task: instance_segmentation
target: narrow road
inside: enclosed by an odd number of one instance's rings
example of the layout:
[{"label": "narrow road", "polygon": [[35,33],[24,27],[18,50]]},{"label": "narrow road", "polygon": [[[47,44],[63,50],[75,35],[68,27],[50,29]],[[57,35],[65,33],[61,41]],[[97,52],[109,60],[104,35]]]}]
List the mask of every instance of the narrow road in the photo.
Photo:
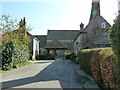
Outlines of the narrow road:
[{"label": "narrow road", "polygon": [[75,70],[71,61],[69,60],[60,60],[56,61],[52,60],[45,60],[43,61],[39,61],[35,62],[32,64],[26,66],[22,68],[18,69],[14,71],[7,72],[2,74],[2,84],[3,88],[82,88],[77,79],[77,76]]}]

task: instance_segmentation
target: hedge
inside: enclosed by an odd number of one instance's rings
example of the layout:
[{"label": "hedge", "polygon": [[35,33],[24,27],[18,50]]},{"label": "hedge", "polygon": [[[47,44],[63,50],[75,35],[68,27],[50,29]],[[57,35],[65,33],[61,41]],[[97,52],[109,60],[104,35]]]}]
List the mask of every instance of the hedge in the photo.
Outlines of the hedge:
[{"label": "hedge", "polygon": [[51,54],[45,54],[43,55],[38,55],[36,56],[36,60],[55,60],[55,56]]},{"label": "hedge", "polygon": [[[81,68],[85,70],[86,73],[91,75],[91,68],[90,61],[92,57],[91,57],[93,53],[94,50],[95,52],[95,49],[85,49],[78,52],[78,59],[77,57],[78,60],[76,61],[79,61],[80,65]],[[86,67],[87,65],[87,69]]]},{"label": "hedge", "polygon": [[21,65],[25,64],[27,61],[28,63],[29,55],[28,47],[24,45],[19,45],[14,41],[10,40],[7,42],[2,44],[1,46],[2,60],[2,69],[4,70],[8,70],[13,68],[17,68]]},{"label": "hedge", "polygon": [[71,59],[75,61],[76,59],[78,63],[79,60],[79,64],[80,66],[85,72],[93,77],[100,87],[104,88],[108,88],[110,89],[115,88],[119,88],[119,86],[117,80],[118,78],[116,74],[118,73],[117,71],[116,62],[117,64],[115,57],[111,48],[99,48],[95,49],[85,49],[81,50],[78,52],[78,56],[75,57],[77,58]]},{"label": "hedge", "polygon": [[112,45],[112,49],[116,58],[116,63],[117,61],[116,65],[117,69],[116,68],[117,74],[115,75],[119,78],[117,79],[120,87],[120,14],[114,21],[114,23],[110,30],[109,37],[111,41]]}]

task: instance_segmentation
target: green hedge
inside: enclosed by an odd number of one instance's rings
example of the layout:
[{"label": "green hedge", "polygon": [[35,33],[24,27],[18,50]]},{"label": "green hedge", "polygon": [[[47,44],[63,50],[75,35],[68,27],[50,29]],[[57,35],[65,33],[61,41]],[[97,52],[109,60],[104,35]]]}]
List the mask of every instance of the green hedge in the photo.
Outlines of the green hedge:
[{"label": "green hedge", "polygon": [[2,55],[2,69],[5,70],[9,70],[13,68],[18,68],[21,64],[25,64],[27,61],[28,63],[29,55],[28,47],[24,45],[18,45],[15,41],[9,40],[8,42],[4,43],[3,43],[1,48],[3,49],[1,49]]},{"label": "green hedge", "polygon": [[36,60],[55,60],[55,56],[51,54],[45,54],[43,55],[38,55],[36,56]]},{"label": "green hedge", "polygon": [[118,83],[117,81],[118,77],[116,77],[117,72],[118,74],[117,70],[118,68],[116,66],[116,62],[117,64],[115,57],[111,48],[99,48],[95,49],[85,49],[78,51],[78,56],[74,57],[76,56],[71,57],[71,59],[75,62],[79,62],[80,67],[88,74],[92,76],[95,79],[99,86],[101,86],[103,88],[116,88],[118,87]]},{"label": "green hedge", "polygon": [[65,58],[67,59],[71,59],[71,56],[74,54],[72,53],[65,53]]},{"label": "green hedge", "polygon": [[[80,67],[85,70],[86,73],[91,75],[91,68],[90,63],[91,57],[93,53],[94,49],[90,50],[92,49],[83,49],[85,50],[80,50],[78,53],[78,60],[76,61],[79,61]],[[86,69],[86,67],[87,67],[87,68]]]}]

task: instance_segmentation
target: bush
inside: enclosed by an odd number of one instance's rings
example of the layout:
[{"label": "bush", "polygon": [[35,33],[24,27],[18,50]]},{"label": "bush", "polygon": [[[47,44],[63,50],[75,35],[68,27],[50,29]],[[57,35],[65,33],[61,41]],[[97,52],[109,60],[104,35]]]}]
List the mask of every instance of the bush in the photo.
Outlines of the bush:
[{"label": "bush", "polygon": [[65,58],[67,59],[71,59],[71,56],[74,54],[72,53],[65,53]]},{"label": "bush", "polygon": [[74,63],[76,60],[77,56],[76,55],[72,55],[70,58],[70,61],[71,59]]},{"label": "bush", "polygon": [[80,66],[86,73],[90,75],[95,79],[99,86],[101,86],[103,88],[119,88],[118,85],[119,85],[117,81],[117,77],[115,77],[116,75],[117,74],[115,64],[116,66],[116,59],[111,48],[102,48],[98,49],[85,49],[81,50],[78,52],[78,56],[77,57],[73,57],[72,61],[73,60],[75,62],[79,62]]},{"label": "bush", "polygon": [[55,56],[51,54],[46,54],[44,55],[38,55],[36,56],[36,60],[55,60]]},{"label": "bush", "polygon": [[114,22],[113,26],[111,27],[109,36],[112,43],[112,49],[116,58],[116,71],[117,75],[116,73],[117,80],[120,86],[120,15],[119,15]]},{"label": "bush", "polygon": [[4,70],[8,70],[13,68],[17,68],[22,64],[24,64],[28,61],[29,57],[29,52],[27,46],[23,45],[24,46],[20,45],[20,46],[16,43],[14,42],[16,41],[9,40],[9,41],[3,44],[2,45],[2,69]]},{"label": "bush", "polygon": [[94,50],[88,49],[83,49],[85,50],[80,50],[78,53],[78,58],[80,65],[81,68],[84,69],[84,70],[86,73],[91,75],[91,67],[90,63],[91,57],[93,53]]},{"label": "bush", "polygon": [[102,79],[102,83],[101,81],[103,87],[106,88],[116,88],[119,86],[115,83],[117,83],[116,79],[118,79],[114,76],[116,75],[115,70],[117,69],[114,68],[116,61],[115,57],[114,56],[113,52],[111,48],[107,48],[103,49],[99,52],[98,57],[99,55],[99,60],[100,66],[101,74],[100,74]]}]

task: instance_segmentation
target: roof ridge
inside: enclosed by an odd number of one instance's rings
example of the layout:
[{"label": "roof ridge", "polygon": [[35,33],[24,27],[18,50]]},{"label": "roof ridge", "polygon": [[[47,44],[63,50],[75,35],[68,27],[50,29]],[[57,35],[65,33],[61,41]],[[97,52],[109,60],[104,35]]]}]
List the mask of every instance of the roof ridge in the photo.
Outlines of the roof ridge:
[{"label": "roof ridge", "polygon": [[50,31],[81,31],[79,30],[47,30]]},{"label": "roof ridge", "polygon": [[48,36],[46,35],[32,35],[35,36]]}]

